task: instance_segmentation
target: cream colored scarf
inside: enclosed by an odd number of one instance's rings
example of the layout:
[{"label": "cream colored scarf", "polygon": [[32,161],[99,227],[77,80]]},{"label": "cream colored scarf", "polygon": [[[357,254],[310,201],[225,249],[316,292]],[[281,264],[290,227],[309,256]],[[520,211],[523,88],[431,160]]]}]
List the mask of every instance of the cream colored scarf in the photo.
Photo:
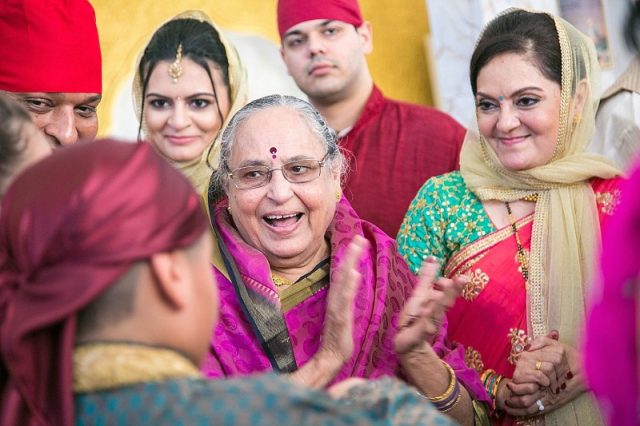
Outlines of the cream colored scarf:
[{"label": "cream colored scarf", "polygon": [[[184,174],[188,177],[202,197],[206,201],[210,177],[219,160],[220,148],[219,140],[224,129],[233,115],[244,106],[247,100],[247,92],[246,71],[234,46],[226,39],[221,31],[203,11],[186,11],[174,17],[170,21],[182,19],[194,19],[210,24],[219,33],[221,41],[225,48],[229,65],[229,93],[231,105],[228,115],[224,118],[224,122],[216,138],[212,141],[212,145],[205,149],[201,157],[192,161],[184,162],[169,161]],[[133,86],[134,107],[139,121],[141,121],[142,93],[142,88],[138,71],[140,61],[142,57],[141,53],[137,63]],[[142,127],[146,134],[146,127],[143,121]]]},{"label": "cream colored scarf", "polygon": [[[529,265],[529,281],[527,287],[527,314],[529,335],[533,337],[545,335],[552,329],[558,330],[561,341],[575,347],[585,316],[586,298],[598,247],[600,243],[600,229],[595,198],[589,180],[595,177],[607,179],[621,174],[614,165],[598,155],[583,152],[593,133],[598,102],[599,69],[593,43],[567,22],[553,15],[562,52],[562,76],[559,133],[554,156],[548,164],[523,171],[513,172],[502,167],[496,155],[483,138],[472,131],[468,132],[461,154],[461,173],[467,186],[482,200],[514,201],[533,193],[539,194],[535,209]],[[536,422],[548,425],[588,425],[601,424],[602,420],[591,394],[587,393],[547,415],[537,418]],[[588,83],[589,93],[579,119],[574,113],[573,88],[576,83],[586,79]]]}]

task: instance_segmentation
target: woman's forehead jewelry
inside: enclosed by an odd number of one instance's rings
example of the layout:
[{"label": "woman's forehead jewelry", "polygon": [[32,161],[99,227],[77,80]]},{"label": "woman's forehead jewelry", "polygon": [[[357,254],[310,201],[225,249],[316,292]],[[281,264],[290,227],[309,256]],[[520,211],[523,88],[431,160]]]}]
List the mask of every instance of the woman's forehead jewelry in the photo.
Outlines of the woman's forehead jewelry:
[{"label": "woman's forehead jewelry", "polygon": [[501,95],[502,96],[498,96],[498,100],[501,102],[505,100],[505,97]]},{"label": "woman's forehead jewelry", "polygon": [[183,71],[181,62],[182,58],[182,44],[179,44],[176,52],[176,56],[175,60],[169,67],[168,74],[172,79],[173,83],[177,83],[177,82]]},{"label": "woman's forehead jewelry", "polygon": [[275,159],[277,158],[277,148],[273,147],[271,147],[270,150],[269,150],[272,155],[272,158]]}]

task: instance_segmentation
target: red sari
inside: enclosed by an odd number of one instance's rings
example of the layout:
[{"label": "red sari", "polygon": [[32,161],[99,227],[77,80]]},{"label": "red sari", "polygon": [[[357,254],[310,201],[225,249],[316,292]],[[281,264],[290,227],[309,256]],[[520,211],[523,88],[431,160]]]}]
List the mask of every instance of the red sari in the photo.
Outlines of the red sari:
[{"label": "red sari", "polygon": [[[466,275],[469,279],[455,305],[448,313],[449,329],[449,338],[465,346],[465,362],[480,374],[488,369],[493,369],[499,374],[511,378],[515,368],[515,357],[523,351],[529,339],[527,311],[527,296],[526,285],[516,256],[518,252],[513,227],[509,225],[485,236],[462,248],[450,257],[445,267],[444,275],[448,277]],[[601,227],[612,213],[619,200],[618,179],[601,180],[593,179],[592,184],[596,199]],[[516,221],[517,232],[523,249],[527,255],[531,245],[534,213]],[[514,418],[506,416],[493,422],[499,424],[513,424]]]}]

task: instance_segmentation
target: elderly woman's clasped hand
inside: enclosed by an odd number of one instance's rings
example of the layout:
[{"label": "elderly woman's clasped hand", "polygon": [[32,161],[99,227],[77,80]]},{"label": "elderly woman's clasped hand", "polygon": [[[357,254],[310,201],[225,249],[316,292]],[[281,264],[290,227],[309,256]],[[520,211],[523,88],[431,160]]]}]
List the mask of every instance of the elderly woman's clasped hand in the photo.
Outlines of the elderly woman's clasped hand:
[{"label": "elderly woman's clasped hand", "polygon": [[586,390],[584,382],[581,377],[579,365],[579,355],[574,348],[558,341],[559,337],[558,332],[554,330],[547,335],[534,338],[519,356],[516,362],[516,368],[512,379],[505,379],[498,390],[497,407],[514,416],[534,416],[549,412],[569,401]]}]

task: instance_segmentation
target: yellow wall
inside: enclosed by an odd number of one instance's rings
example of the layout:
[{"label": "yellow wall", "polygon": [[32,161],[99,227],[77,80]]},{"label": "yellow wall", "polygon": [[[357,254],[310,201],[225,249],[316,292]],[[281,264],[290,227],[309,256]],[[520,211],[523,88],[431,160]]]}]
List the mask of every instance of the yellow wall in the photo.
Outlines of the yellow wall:
[{"label": "yellow wall", "polygon": [[[279,43],[276,21],[276,0],[91,0],[96,12],[103,57],[103,99],[100,111],[101,135],[109,128],[110,118],[108,114],[114,101],[112,94],[123,84],[123,80],[134,65],[138,54],[154,30],[162,22],[187,9],[201,9],[222,27],[233,31],[257,34]],[[399,2],[392,2],[388,0],[359,0],[364,17],[371,22],[374,30],[374,51],[369,58],[370,67],[375,81],[389,97],[429,105],[432,101],[422,40],[428,29],[425,0],[401,0],[402,7],[398,7]]]}]

